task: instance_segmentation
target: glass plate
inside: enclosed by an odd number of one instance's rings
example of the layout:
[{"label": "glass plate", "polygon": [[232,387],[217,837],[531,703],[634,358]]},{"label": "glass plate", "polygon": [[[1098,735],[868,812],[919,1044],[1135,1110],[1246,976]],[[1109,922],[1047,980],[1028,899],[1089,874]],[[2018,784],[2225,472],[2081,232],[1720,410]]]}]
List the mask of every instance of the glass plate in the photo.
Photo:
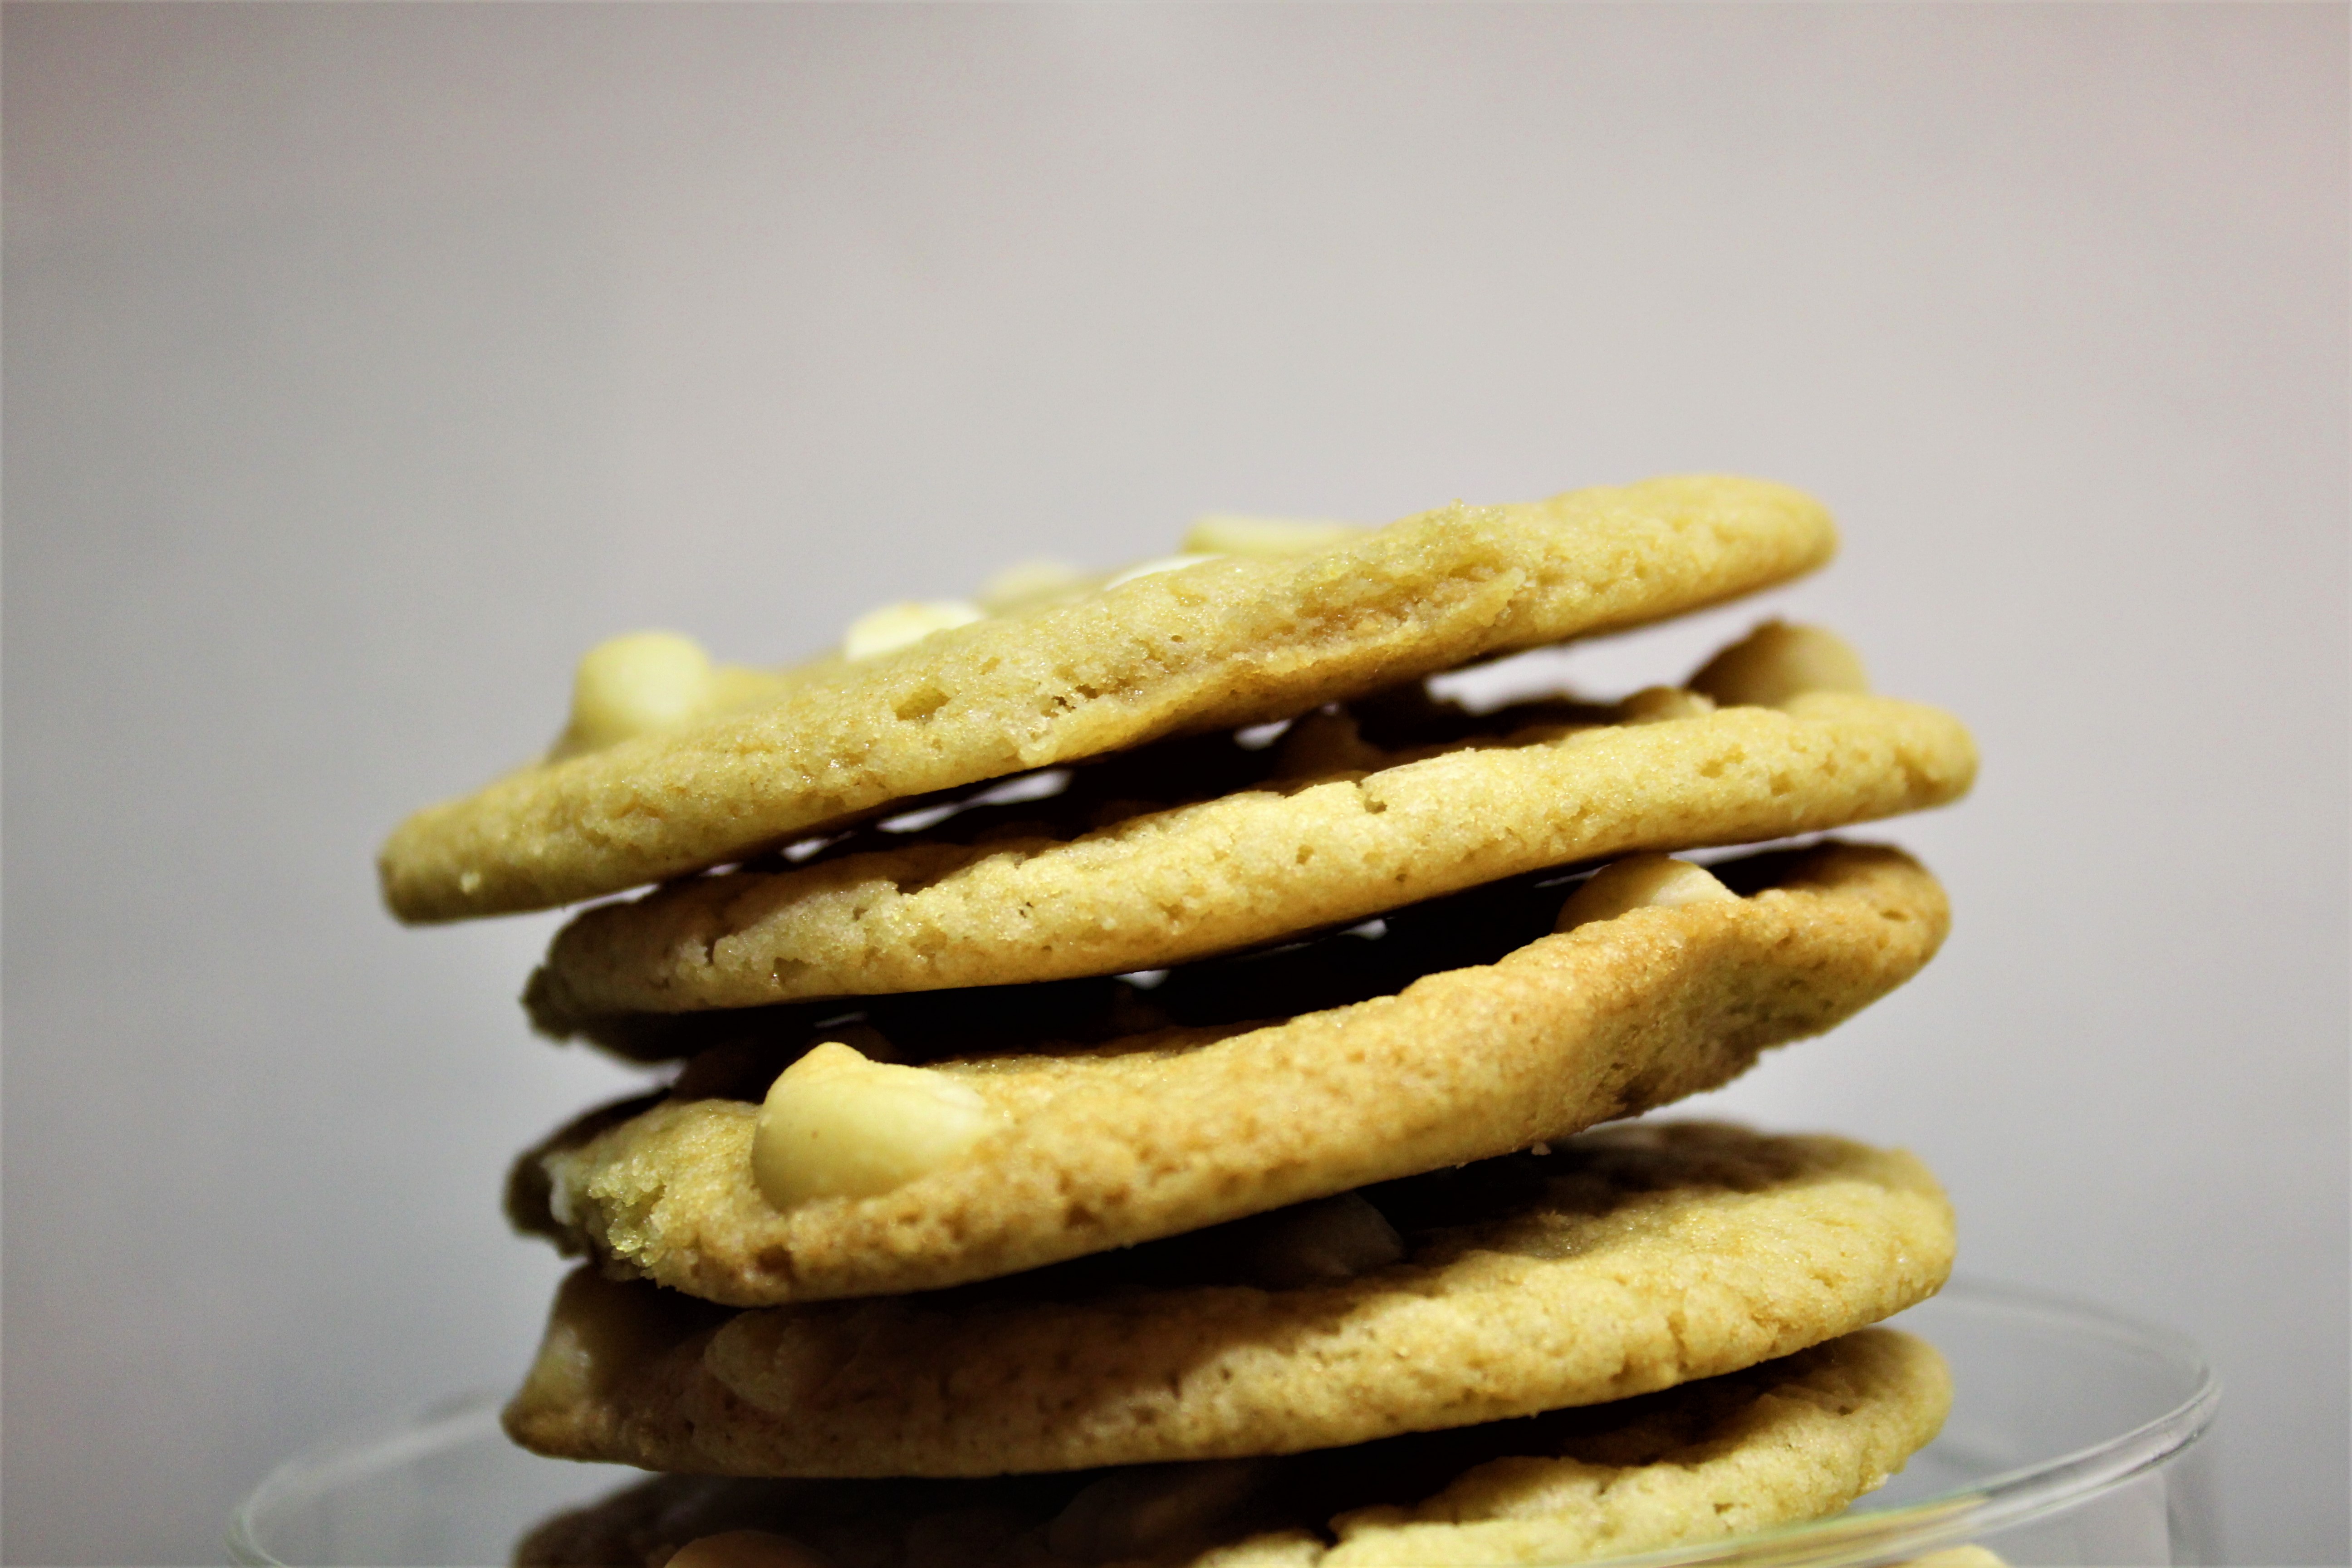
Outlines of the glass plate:
[{"label": "glass plate", "polygon": [[[2078,1303],[2011,1288],[1959,1281],[1895,1321],[1938,1346],[1952,1368],[1956,1403],[1942,1434],[1886,1486],[1837,1517],[1741,1538],[1609,1561],[1613,1567],[1869,1568],[1973,1543],[2010,1564],[2159,1564],[2221,1563],[2210,1469],[2196,1441],[2211,1421],[2220,1388],[2195,1347],[2180,1336]],[[478,1394],[296,1458],[272,1474],[232,1516],[228,1560],[257,1568],[506,1563],[518,1539],[545,1518],[645,1479],[634,1468],[541,1459],[511,1447],[497,1426],[498,1396]]]}]

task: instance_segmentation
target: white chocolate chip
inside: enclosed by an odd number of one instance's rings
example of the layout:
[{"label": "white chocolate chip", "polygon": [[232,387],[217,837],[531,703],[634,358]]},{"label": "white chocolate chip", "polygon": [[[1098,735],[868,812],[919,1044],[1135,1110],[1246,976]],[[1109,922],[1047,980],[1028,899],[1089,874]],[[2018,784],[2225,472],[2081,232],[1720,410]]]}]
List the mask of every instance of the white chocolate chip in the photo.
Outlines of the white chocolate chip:
[{"label": "white chocolate chip", "polygon": [[687,722],[711,710],[714,695],[714,669],[707,652],[691,638],[667,632],[642,632],[612,638],[591,648],[576,668],[570,721],[551,755],[560,758],[596,750],[649,731]]},{"label": "white chocolate chip", "polygon": [[791,673],[720,664],[713,668],[710,707],[713,712],[726,712],[763,705],[778,699],[788,689],[793,679]]},{"label": "white chocolate chip", "polygon": [[1680,688],[1655,685],[1634,693],[1617,703],[1616,715],[1621,723],[1646,723],[1706,716],[1717,710],[1717,703],[1705,694]]},{"label": "white chocolate chip", "polygon": [[811,1050],[775,1079],[758,1114],[751,1152],[752,1175],[762,1194],[779,1210],[824,1196],[869,1196],[888,1192],[960,1157],[1005,1121],[973,1089],[937,1070],[871,1061],[846,1044],[826,1041]]},{"label": "white chocolate chip", "polygon": [[1190,1555],[1206,1544],[1270,1478],[1273,1469],[1265,1460],[1238,1459],[1118,1468],[1078,1491],[1047,1527],[1046,1546],[1055,1558],[1084,1564]]},{"label": "white chocolate chip", "polygon": [[1217,554],[1202,552],[1185,552],[1151,559],[1123,570],[1108,578],[1101,586],[1107,591],[1144,577],[1179,571],[1220,558]]},{"label": "white chocolate chip", "polygon": [[1096,585],[1097,575],[1062,560],[1041,559],[1016,563],[990,576],[976,595],[976,602],[989,616],[1003,615],[1058,599],[1074,597]]},{"label": "white chocolate chip", "polygon": [[527,1391],[549,1400],[572,1401],[605,1393],[619,1377],[650,1361],[701,1327],[703,1310],[682,1297],[583,1272],[563,1282],[527,1380]]},{"label": "white chocolate chip", "polygon": [[835,1568],[833,1560],[796,1541],[764,1531],[741,1528],[690,1541],[668,1559],[667,1568]]},{"label": "white chocolate chip", "polygon": [[1819,627],[1775,621],[1760,624],[1748,637],[1722,649],[1688,680],[1687,685],[1724,706],[1777,706],[1808,691],[1867,692],[1870,689],[1866,672],[1856,650],[1834,634]]},{"label": "white chocolate chip", "polygon": [[1553,930],[1564,932],[1582,924],[1612,919],[1637,909],[1651,907],[1673,908],[1705,901],[1735,900],[1739,897],[1705,868],[1663,854],[1639,854],[1612,863],[1600,870],[1564,902]]},{"label": "white chocolate chip", "polygon": [[844,659],[853,662],[871,658],[917,643],[935,633],[985,619],[985,613],[976,605],[961,600],[908,601],[885,605],[858,617],[847,629],[841,650]]},{"label": "white chocolate chip", "polygon": [[1251,1281],[1274,1289],[1343,1280],[1402,1261],[1407,1249],[1398,1232],[1370,1201],[1351,1192],[1265,1215],[1247,1258]]},{"label": "white chocolate chip", "polygon": [[1197,518],[1180,546],[1184,552],[1265,559],[1297,558],[1336,545],[1363,531],[1358,525],[1334,521],[1282,518],[1227,513],[1205,513]]}]

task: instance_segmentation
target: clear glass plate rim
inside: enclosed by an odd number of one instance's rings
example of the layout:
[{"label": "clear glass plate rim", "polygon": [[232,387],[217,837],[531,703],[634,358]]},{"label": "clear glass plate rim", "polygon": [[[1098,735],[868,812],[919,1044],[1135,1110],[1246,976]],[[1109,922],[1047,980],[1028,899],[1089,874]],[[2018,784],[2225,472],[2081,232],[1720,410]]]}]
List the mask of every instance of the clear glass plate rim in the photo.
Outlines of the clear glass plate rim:
[{"label": "clear glass plate rim", "polygon": [[[1872,1509],[1788,1525],[1736,1540],[1743,1568],[1762,1568],[1784,1561],[1827,1564],[1821,1552],[1844,1545],[1874,1560],[1879,1550],[1899,1543],[1905,1552],[1927,1552],[2025,1524],[2158,1466],[2201,1437],[2218,1411],[2221,1385],[2200,1349],[2186,1335],[2079,1299],[2004,1283],[1956,1278],[1935,1298],[2053,1321],[2175,1365],[2193,1383],[2190,1394],[2159,1415],[2101,1442],[1992,1476],[1946,1493],[1887,1509]],[[1734,1541],[1716,1541],[1591,1563],[1588,1568],[1665,1568],[1719,1561]]]},{"label": "clear glass plate rim", "polygon": [[[1742,1562],[1762,1566],[1780,1561],[1816,1561],[1822,1548],[1877,1549],[1898,1535],[1906,1551],[1928,1551],[2022,1524],[2153,1468],[2194,1443],[2212,1422],[2221,1385],[2195,1343],[2176,1331],[2069,1296],[1998,1282],[1956,1278],[1934,1299],[2052,1321],[2173,1365],[2192,1382],[2191,1394],[2165,1413],[2106,1440],[1903,1505],[1800,1522],[1737,1540]],[[377,1470],[492,1426],[504,1396],[477,1391],[443,1400],[415,1415],[363,1427],[302,1451],[272,1470],[231,1515],[226,1544],[230,1563],[252,1568],[289,1568],[262,1546],[258,1521],[265,1509],[290,1492],[320,1490],[349,1472]],[[1719,1540],[1607,1561],[1606,1568],[1657,1568],[1718,1561],[1734,1541]]]}]

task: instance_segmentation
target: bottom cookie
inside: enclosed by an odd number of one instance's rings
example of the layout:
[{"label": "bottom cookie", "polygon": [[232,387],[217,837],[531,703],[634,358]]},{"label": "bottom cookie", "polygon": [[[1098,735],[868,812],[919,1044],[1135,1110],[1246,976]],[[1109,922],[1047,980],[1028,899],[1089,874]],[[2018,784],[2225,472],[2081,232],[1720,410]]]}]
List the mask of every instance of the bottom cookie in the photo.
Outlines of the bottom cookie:
[{"label": "bottom cookie", "polygon": [[1920,1340],[1874,1328],[1736,1373],[1612,1404],[1277,1458],[958,1480],[783,1481],[664,1476],[544,1523],[518,1545],[517,1563],[554,1565],[625,1564],[654,1568],[1061,1568],[1108,1564],[1234,1568],[1342,1568],[1373,1564],[1566,1563],[1715,1540],[1831,1514],[1881,1484],[1940,1428],[1951,1396],[1942,1359]]}]

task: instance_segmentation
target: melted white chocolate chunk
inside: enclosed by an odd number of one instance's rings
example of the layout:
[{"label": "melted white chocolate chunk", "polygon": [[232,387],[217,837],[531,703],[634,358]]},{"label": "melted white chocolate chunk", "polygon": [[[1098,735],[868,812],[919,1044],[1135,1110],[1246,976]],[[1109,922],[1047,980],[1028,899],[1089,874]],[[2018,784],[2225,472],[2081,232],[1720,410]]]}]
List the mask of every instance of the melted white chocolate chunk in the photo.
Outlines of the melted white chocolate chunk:
[{"label": "melted white chocolate chunk", "polygon": [[645,631],[613,638],[592,648],[577,667],[570,722],[547,758],[552,762],[592,752],[645,734],[773,700],[790,684],[788,674],[712,662],[698,643],[678,634]]},{"label": "melted white chocolate chunk", "polygon": [[1853,648],[1837,635],[1819,627],[1775,621],[1762,623],[1747,637],[1722,649],[1688,680],[1688,687],[1724,706],[1777,706],[1808,691],[1868,692],[1870,686],[1863,662]]},{"label": "melted white chocolate chunk", "polygon": [[1676,907],[1704,901],[1735,900],[1738,897],[1706,868],[1663,854],[1646,853],[1616,861],[1601,869],[1564,902],[1553,929],[1564,932],[1582,924],[1612,919],[1639,908]]},{"label": "melted white chocolate chunk", "polygon": [[616,1380],[658,1353],[680,1336],[668,1307],[674,1300],[597,1278],[566,1282],[527,1379],[527,1387],[550,1399],[572,1400],[602,1396]]},{"label": "melted white chocolate chunk", "polygon": [[932,634],[987,618],[981,606],[964,600],[935,601],[905,601],[882,606],[857,618],[847,629],[842,647],[843,658],[854,662],[877,657],[921,641]]},{"label": "melted white chocolate chunk", "polygon": [[1180,545],[1187,552],[1234,555],[1263,559],[1296,558],[1338,544],[1365,531],[1356,525],[1337,521],[1297,519],[1227,513],[1205,513],[1197,518]]},{"label": "melted white chocolate chunk", "polygon": [[570,721],[551,753],[557,759],[603,748],[642,733],[690,721],[715,707],[718,683],[710,658],[698,642],[678,634],[648,630],[611,638],[588,650],[576,669]]},{"label": "melted white chocolate chunk", "polygon": [[1099,575],[1059,559],[1040,559],[1019,563],[997,572],[984,583],[974,597],[978,606],[991,616],[1010,614],[1037,605],[1076,597],[1094,587]]},{"label": "melted white chocolate chunk", "polygon": [[846,1044],[827,1041],[811,1050],[775,1079],[758,1114],[751,1158],[754,1181],[769,1202],[780,1211],[821,1196],[869,1196],[887,1192],[957,1159],[1006,1121],[971,1088],[935,1070],[872,1061]]},{"label": "melted white chocolate chunk", "polygon": [[1221,558],[1213,553],[1188,552],[1150,559],[1118,572],[1103,582],[1102,590],[1108,591],[1145,577],[1179,571]]},{"label": "melted white chocolate chunk", "polygon": [[1705,694],[1680,688],[1655,685],[1633,693],[1615,705],[1618,721],[1626,723],[1644,723],[1702,717],[1717,710],[1716,701]]}]

